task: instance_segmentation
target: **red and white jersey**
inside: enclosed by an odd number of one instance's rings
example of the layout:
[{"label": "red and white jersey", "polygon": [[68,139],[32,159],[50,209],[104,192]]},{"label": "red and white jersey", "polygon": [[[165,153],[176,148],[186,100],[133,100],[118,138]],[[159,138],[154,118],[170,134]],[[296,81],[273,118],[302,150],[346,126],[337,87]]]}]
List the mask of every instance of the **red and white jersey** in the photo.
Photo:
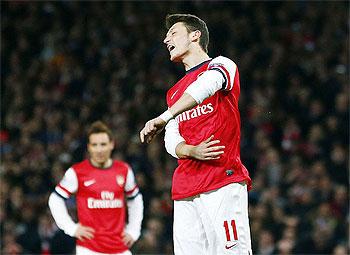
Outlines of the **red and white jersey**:
[{"label": "red and white jersey", "polygon": [[120,253],[129,249],[123,242],[121,234],[124,232],[126,217],[126,204],[125,199],[135,197],[139,192],[132,169],[129,165],[124,162],[115,160],[111,167],[103,169],[97,168],[92,165],[88,159],[74,165],[66,171],[65,175],[59,184],[55,187],[55,191],[64,198],[68,198],[74,193],[76,193],[77,209],[79,222],[83,225],[91,227],[95,229],[94,238],[90,240],[82,241],[77,240],[77,245],[83,246],[93,251],[104,253]]},{"label": "red and white jersey", "polygon": [[224,153],[218,160],[203,161],[192,159],[178,159],[178,165],[173,175],[172,198],[175,200],[192,196],[222,187],[230,183],[246,181],[250,190],[251,182],[248,171],[242,163],[240,157],[240,116],[238,107],[238,103],[240,92],[240,85],[238,68],[233,61],[225,57],[220,56],[211,60],[209,60],[187,71],[186,75],[171,88],[167,91],[167,101],[168,107],[171,107],[183,94],[189,85],[195,81],[204,72],[208,70],[215,70],[221,73],[224,78],[224,82],[221,89],[194,108],[179,114],[175,119],[178,125],[180,135],[184,138],[186,143],[192,145],[197,145],[214,134],[214,140],[220,140],[220,144],[225,146]]}]

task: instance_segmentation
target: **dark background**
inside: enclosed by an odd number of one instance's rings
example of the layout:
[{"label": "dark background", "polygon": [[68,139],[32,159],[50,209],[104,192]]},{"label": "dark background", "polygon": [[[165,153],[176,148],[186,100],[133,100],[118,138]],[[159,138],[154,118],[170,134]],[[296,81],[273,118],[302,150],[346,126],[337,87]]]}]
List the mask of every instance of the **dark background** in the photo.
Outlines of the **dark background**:
[{"label": "dark background", "polygon": [[[169,2],[12,2],[1,1],[1,153],[0,176],[1,198],[0,217],[1,237],[0,246],[3,254],[71,254],[75,242],[56,228],[47,206],[48,196],[69,166],[85,157],[85,129],[93,120],[102,119],[112,128],[116,139],[114,158],[129,162],[134,170],[145,200],[145,214],[141,239],[132,247],[135,254],[172,254],[172,202],[170,198],[171,177],[177,162],[165,152],[162,135],[148,147],[140,144],[138,134],[144,123],[166,109],[165,93],[184,73],[183,66],[170,63],[168,53],[162,42],[166,33],[164,18],[167,13],[193,13],[206,21],[210,32],[209,56],[225,55],[235,61],[240,69],[241,89],[240,105],[242,124],[241,154],[253,180],[253,188],[249,195],[253,254],[349,254],[349,175],[348,171],[349,137],[349,2],[221,2],[217,1]],[[68,200],[68,206],[74,215],[74,200]]]}]

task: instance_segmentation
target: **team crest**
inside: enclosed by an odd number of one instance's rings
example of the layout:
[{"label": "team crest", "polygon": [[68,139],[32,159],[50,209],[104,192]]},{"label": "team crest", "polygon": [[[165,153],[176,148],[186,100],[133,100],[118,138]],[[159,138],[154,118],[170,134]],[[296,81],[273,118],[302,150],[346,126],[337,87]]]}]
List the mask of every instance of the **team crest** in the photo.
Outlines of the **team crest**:
[{"label": "team crest", "polygon": [[118,185],[122,187],[125,181],[123,176],[119,175],[116,176],[116,181]]}]

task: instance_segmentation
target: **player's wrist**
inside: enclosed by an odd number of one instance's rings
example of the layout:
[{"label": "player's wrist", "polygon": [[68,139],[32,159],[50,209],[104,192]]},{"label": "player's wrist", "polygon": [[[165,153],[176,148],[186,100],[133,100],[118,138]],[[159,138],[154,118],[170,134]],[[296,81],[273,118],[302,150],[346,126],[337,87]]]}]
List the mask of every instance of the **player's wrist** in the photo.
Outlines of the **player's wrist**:
[{"label": "player's wrist", "polygon": [[176,153],[179,157],[180,158],[188,158],[192,157],[192,153],[193,147],[192,145],[189,145],[184,142],[180,143],[176,148]]},{"label": "player's wrist", "polygon": [[168,123],[170,120],[174,118],[174,117],[170,110],[169,109],[167,110],[158,117],[161,118],[164,122]]},{"label": "player's wrist", "polygon": [[185,148],[185,152],[187,157],[190,158],[194,158],[194,153],[193,153],[195,146],[191,145],[186,145]]}]

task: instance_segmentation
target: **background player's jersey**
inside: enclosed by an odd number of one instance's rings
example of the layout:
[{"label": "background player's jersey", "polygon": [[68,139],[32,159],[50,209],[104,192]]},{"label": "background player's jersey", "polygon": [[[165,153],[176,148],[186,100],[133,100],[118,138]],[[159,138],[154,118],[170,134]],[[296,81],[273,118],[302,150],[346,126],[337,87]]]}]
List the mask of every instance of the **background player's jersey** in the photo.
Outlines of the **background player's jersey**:
[{"label": "background player's jersey", "polygon": [[134,175],[129,165],[120,161],[114,161],[111,167],[103,169],[97,168],[92,165],[89,160],[84,160],[68,169],[62,181],[56,186],[55,191],[65,198],[76,192],[77,208],[79,222],[83,225],[91,227],[95,229],[94,238],[90,240],[82,241],[77,240],[77,245],[83,246],[94,251],[104,253],[120,253],[129,249],[122,241],[121,233],[124,231],[126,214],[125,198],[135,197],[139,191],[135,181]]},{"label": "background player's jersey", "polygon": [[236,64],[227,58],[221,56],[211,60],[207,61],[189,70],[184,77],[173,86],[167,93],[167,103],[169,108],[181,97],[188,86],[193,82],[204,72],[208,70],[215,70],[221,73],[226,81],[223,84],[223,88],[194,108],[180,114],[175,119],[179,127],[179,133],[185,140],[187,144],[193,145],[197,145],[214,134],[214,140],[220,140],[220,144],[225,146],[224,153],[220,159],[207,161],[203,161],[191,159],[178,159],[179,166],[175,170],[173,178],[172,198],[176,200],[219,188],[233,182],[247,181],[249,189],[251,185],[251,181],[248,171],[242,163],[240,157],[240,117],[238,105],[240,90],[239,74]]}]

